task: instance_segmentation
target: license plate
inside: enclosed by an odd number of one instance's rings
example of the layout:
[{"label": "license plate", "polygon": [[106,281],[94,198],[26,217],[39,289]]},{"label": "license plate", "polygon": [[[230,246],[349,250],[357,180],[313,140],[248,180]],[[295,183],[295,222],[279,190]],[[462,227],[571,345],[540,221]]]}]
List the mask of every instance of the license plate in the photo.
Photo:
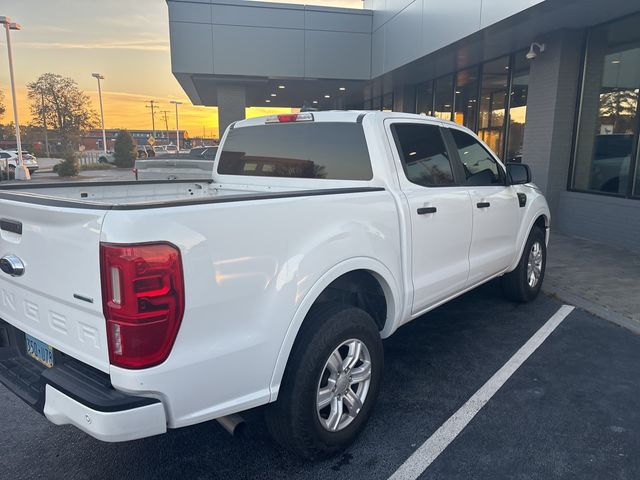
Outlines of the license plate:
[{"label": "license plate", "polygon": [[25,333],[26,337],[26,350],[28,355],[49,368],[53,367],[54,363],[53,352],[53,348],[41,341]]}]

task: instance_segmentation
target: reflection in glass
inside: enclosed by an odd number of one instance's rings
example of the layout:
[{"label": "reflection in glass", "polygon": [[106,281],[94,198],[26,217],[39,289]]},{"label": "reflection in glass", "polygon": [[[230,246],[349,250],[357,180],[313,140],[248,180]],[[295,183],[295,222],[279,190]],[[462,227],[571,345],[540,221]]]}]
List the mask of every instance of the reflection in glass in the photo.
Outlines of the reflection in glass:
[{"label": "reflection in glass", "polygon": [[483,65],[483,70],[480,94],[480,112],[479,119],[478,134],[483,141],[488,144],[491,149],[500,156],[502,155],[504,143],[504,134],[505,112],[507,104],[507,90],[509,67],[509,57],[503,57]]},{"label": "reflection in glass", "polygon": [[508,141],[507,151],[505,159],[508,162],[522,162],[522,152],[526,114],[529,79],[529,67],[530,63],[523,54],[519,54],[514,56],[513,71],[510,96],[509,120]]},{"label": "reflection in glass", "polygon": [[393,125],[397,148],[402,157],[403,167],[408,180],[413,183],[423,186],[433,186],[452,185],[454,181],[452,168],[448,156],[446,147],[441,135],[440,129],[434,125],[410,124],[397,123]]},{"label": "reflection in glass", "polygon": [[352,180],[368,180],[372,178],[372,169],[362,125],[355,123],[309,122],[251,126],[236,128],[229,131],[219,160],[218,173],[232,175]]},{"label": "reflection in glass", "polygon": [[456,76],[455,101],[455,108],[454,121],[474,131],[476,130],[477,108],[478,104],[477,100],[478,90],[478,68],[473,68],[459,71]]},{"label": "reflection in glass", "polygon": [[[637,161],[636,142],[638,131],[638,103],[640,92],[640,33],[637,28],[639,15],[597,28],[590,34],[586,72],[584,82],[580,124],[578,134],[573,181],[573,188],[580,190],[593,191],[622,196],[628,195],[631,187],[630,176]],[[640,195],[640,183],[636,179],[635,195]]]},{"label": "reflection in glass", "polygon": [[416,93],[416,113],[424,115],[433,116],[433,82],[428,82],[419,86],[418,87]]},{"label": "reflection in glass", "polygon": [[436,79],[435,84],[434,116],[441,119],[450,120],[452,119],[453,102],[453,82],[454,78],[452,75]]}]

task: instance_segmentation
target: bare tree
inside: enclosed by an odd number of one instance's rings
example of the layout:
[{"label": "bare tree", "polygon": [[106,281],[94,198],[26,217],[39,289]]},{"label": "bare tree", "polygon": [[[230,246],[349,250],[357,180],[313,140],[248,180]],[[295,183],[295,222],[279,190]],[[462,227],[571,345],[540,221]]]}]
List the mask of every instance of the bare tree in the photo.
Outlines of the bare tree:
[{"label": "bare tree", "polygon": [[73,149],[77,142],[81,132],[94,127],[97,122],[97,115],[90,105],[90,99],[84,92],[80,90],[76,82],[70,78],[51,73],[44,73],[35,81],[27,84],[29,102],[34,124],[42,127],[46,124],[48,128],[58,131],[66,149]]}]

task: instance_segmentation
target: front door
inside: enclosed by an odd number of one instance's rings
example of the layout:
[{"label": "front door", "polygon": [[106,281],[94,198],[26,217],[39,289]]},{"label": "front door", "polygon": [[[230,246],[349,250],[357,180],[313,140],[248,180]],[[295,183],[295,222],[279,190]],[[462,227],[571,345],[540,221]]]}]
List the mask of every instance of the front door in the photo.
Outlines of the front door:
[{"label": "front door", "polygon": [[473,216],[473,233],[469,256],[470,267],[468,285],[474,285],[506,269],[515,260],[518,228],[520,224],[520,211],[517,193],[513,187],[506,184],[506,175],[502,166],[486,148],[475,138],[464,131],[453,127],[447,129],[451,134],[452,147],[463,167],[466,177],[465,181],[471,200]]},{"label": "front door", "polygon": [[397,157],[399,181],[407,203],[410,218],[411,270],[414,289],[412,313],[417,314],[458,292],[466,286],[469,268],[468,255],[471,238],[472,215],[470,198],[466,187],[458,185],[458,180],[439,125],[434,123],[397,121],[389,125]]}]

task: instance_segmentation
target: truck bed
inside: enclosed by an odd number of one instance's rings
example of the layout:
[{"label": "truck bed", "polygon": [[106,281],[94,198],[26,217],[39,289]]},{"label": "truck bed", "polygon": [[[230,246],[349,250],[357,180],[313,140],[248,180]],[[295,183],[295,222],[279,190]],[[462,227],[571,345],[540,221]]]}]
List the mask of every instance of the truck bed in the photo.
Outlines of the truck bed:
[{"label": "truck bed", "polygon": [[43,205],[74,208],[85,208],[101,210],[129,210],[212,203],[222,203],[246,200],[257,200],[284,197],[312,196],[329,193],[351,193],[382,189],[367,187],[361,188],[357,187],[317,189],[294,187],[280,187],[252,185],[227,185],[217,184],[212,181],[184,180],[149,180],[134,182],[87,182],[32,184],[13,184],[0,187],[0,200]]},{"label": "truck bed", "polygon": [[225,195],[247,195],[258,191],[252,190],[222,188],[213,184],[211,180],[151,180],[134,182],[76,182],[37,184],[14,184],[0,187],[0,198],[10,200],[32,203],[85,208],[105,208],[158,206],[206,201]]}]

